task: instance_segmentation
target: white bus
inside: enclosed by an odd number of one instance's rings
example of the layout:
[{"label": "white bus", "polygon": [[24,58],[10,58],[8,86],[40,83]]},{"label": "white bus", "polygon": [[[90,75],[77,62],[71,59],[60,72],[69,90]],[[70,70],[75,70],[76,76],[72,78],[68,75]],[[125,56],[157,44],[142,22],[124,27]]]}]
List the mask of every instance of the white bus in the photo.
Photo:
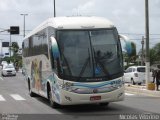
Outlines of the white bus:
[{"label": "white bus", "polygon": [[123,64],[122,51],[120,41],[120,37],[115,26],[110,21],[103,18],[95,17],[57,17],[55,18],[51,18],[47,20],[40,25],[35,29],[27,36],[25,38],[22,45],[23,49],[23,66],[25,69],[25,77],[28,83],[28,85],[30,96],[34,96],[36,94],[40,95],[48,99],[52,107],[56,107],[60,105],[90,104],[108,105],[109,102],[122,101],[124,97]]}]

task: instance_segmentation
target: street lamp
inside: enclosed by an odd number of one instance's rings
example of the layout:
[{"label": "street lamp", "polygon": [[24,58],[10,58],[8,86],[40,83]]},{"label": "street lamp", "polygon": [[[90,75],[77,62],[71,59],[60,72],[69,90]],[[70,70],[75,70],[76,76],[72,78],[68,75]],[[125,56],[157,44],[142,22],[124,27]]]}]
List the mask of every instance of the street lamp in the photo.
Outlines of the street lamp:
[{"label": "street lamp", "polygon": [[54,17],[56,17],[56,5],[55,0],[53,1],[54,5]]},{"label": "street lamp", "polygon": [[25,16],[29,15],[27,14],[19,14],[24,16],[24,29],[23,32],[24,30],[24,35],[23,35],[25,38]]}]

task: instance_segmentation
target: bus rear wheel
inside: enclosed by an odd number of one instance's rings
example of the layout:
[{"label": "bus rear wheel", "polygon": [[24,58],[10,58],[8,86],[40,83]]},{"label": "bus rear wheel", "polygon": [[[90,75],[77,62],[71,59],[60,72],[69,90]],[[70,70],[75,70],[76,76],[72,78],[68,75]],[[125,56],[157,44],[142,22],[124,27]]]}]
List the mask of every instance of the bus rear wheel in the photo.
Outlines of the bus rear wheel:
[{"label": "bus rear wheel", "polygon": [[36,94],[32,92],[30,84],[30,80],[28,80],[28,84],[29,94],[31,97],[35,97],[36,95]]}]

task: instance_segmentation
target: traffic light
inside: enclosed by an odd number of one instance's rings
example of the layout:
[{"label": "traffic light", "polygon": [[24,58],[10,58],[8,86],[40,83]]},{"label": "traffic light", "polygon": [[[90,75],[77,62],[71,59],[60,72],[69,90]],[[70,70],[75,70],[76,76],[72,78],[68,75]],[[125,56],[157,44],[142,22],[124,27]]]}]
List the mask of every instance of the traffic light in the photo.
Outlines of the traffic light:
[{"label": "traffic light", "polygon": [[10,34],[19,34],[19,26],[10,26]]}]

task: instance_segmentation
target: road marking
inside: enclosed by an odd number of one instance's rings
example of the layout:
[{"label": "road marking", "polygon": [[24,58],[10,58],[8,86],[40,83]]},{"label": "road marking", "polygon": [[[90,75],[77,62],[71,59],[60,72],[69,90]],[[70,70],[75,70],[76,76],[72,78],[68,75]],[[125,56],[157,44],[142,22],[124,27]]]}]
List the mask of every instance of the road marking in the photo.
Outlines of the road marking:
[{"label": "road marking", "polygon": [[2,95],[0,95],[0,101],[6,101]]},{"label": "road marking", "polygon": [[0,77],[0,78],[3,82],[3,79],[4,78]]},{"label": "road marking", "polygon": [[133,96],[134,94],[129,93],[125,93],[125,95],[129,96]]},{"label": "road marking", "polygon": [[18,100],[26,100],[24,98],[17,94],[12,94],[10,95],[13,99]]}]

